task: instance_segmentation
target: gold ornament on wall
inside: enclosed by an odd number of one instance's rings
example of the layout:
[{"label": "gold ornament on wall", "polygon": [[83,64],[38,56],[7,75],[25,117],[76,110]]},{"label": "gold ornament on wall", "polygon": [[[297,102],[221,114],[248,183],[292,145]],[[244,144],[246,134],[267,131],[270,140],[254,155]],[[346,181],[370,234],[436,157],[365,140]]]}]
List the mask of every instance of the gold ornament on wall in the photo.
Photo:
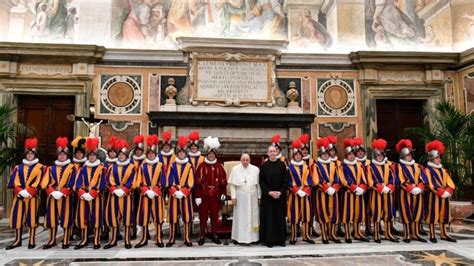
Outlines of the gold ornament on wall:
[{"label": "gold ornament on wall", "polygon": [[166,100],[166,104],[169,105],[175,105],[176,103],[175,97],[177,96],[178,91],[176,87],[175,86],[175,79],[173,78],[169,78],[168,81],[168,85],[165,90],[165,94],[168,98]]},{"label": "gold ornament on wall", "polygon": [[288,108],[295,108],[299,107],[299,104],[297,100],[299,95],[299,94],[296,88],[296,83],[292,81],[289,83],[289,87],[287,91],[286,92],[286,98],[290,99],[289,100],[288,104]]}]

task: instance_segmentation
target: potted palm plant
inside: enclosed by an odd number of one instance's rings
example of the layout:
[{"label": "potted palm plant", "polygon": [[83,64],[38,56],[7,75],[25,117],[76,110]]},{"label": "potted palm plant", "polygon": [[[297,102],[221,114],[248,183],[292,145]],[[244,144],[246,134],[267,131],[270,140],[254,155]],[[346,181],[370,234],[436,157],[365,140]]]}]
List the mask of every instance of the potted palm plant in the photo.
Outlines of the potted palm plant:
[{"label": "potted palm plant", "polygon": [[[474,182],[473,170],[474,162],[474,113],[465,113],[456,108],[453,104],[447,101],[443,101],[436,104],[434,109],[425,108],[432,124],[430,128],[406,128],[405,133],[418,136],[422,141],[427,142],[436,139],[440,140],[445,144],[446,150],[442,160],[443,165],[449,172],[456,186],[454,201],[451,201],[451,205],[452,215],[454,219],[460,219],[465,218],[473,214],[474,207],[469,199],[472,199],[472,193],[467,192],[472,190]],[[421,161],[426,160],[426,158],[421,158]]]},{"label": "potted palm plant", "polygon": [[0,108],[0,176],[3,177],[0,183],[1,185],[2,196],[0,199],[0,205],[6,206],[7,198],[6,188],[8,180],[8,173],[11,167],[16,163],[21,160],[22,154],[22,149],[16,145],[17,139],[28,135],[32,132],[25,125],[13,122],[13,117],[16,113],[16,109],[12,106],[8,105],[2,105]]}]

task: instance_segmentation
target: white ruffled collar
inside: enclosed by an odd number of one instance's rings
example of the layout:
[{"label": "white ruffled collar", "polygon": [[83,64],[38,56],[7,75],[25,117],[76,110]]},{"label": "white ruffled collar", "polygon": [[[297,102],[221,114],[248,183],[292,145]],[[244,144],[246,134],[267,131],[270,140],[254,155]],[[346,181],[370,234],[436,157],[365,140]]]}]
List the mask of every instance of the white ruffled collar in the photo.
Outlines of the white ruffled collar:
[{"label": "white ruffled collar", "polygon": [[213,165],[217,162],[217,159],[211,160],[213,161],[208,160],[207,156],[205,159],[204,157],[204,161],[206,164]]},{"label": "white ruffled collar", "polygon": [[118,166],[125,166],[129,164],[130,164],[130,160],[121,161],[117,160],[116,163]]},{"label": "white ruffled collar", "polygon": [[309,160],[311,157],[312,156],[308,154],[308,155],[303,157],[302,160]]},{"label": "white ruffled collar", "polygon": [[110,158],[107,154],[106,159],[106,161],[110,163],[116,163],[118,160],[118,158]]},{"label": "white ruffled collar", "polygon": [[145,163],[152,165],[153,165],[159,162],[159,157],[157,156],[154,158],[156,159],[150,160],[147,158],[145,159]]},{"label": "white ruffled collar", "polygon": [[201,156],[201,152],[199,151],[198,151],[194,153],[190,151],[189,150],[188,155],[191,157],[197,157]]},{"label": "white ruffled collar", "polygon": [[68,159],[63,162],[58,161],[60,160],[55,160],[55,162],[54,162],[56,166],[63,166],[69,164],[71,162],[70,159]]},{"label": "white ruffled collar", "polygon": [[161,149],[160,154],[164,156],[169,156],[173,155],[174,151],[172,150],[168,151],[170,152],[165,152],[162,150]]},{"label": "white ruffled collar", "polygon": [[73,160],[74,163],[83,163],[87,161],[87,158],[78,159],[74,157]]},{"label": "white ruffled collar", "polygon": [[293,159],[291,159],[291,164],[297,166],[302,166],[304,163],[304,161],[302,160],[298,162]]},{"label": "white ruffled collar", "polygon": [[348,165],[356,165],[357,164],[357,160],[351,161],[346,160],[348,159],[344,159],[343,162]]},{"label": "white ruffled collar", "polygon": [[432,162],[428,162],[427,165],[431,167],[439,169],[443,168],[443,165],[441,164],[436,164]]},{"label": "white ruffled collar", "polygon": [[281,158],[282,156],[281,151],[276,157],[277,160]]},{"label": "white ruffled collar", "polygon": [[338,159],[338,157],[336,156],[332,157],[329,158],[329,159],[334,162],[336,162]]},{"label": "white ruffled collar", "polygon": [[334,161],[330,160],[332,159],[330,158],[326,160],[321,159],[323,158],[318,157],[317,161],[324,164],[328,164]]},{"label": "white ruffled collar", "polygon": [[362,162],[363,162],[367,160],[367,156],[365,154],[364,157],[361,158],[357,157],[356,158],[357,161]]},{"label": "white ruffled collar", "polygon": [[85,161],[85,166],[90,167],[95,167],[99,165],[101,163],[100,160],[97,159],[96,161],[92,162],[91,162],[88,160]]},{"label": "white ruffled collar", "polygon": [[415,160],[413,158],[411,161],[407,161],[402,159],[399,159],[399,162],[405,165],[410,165],[410,166],[415,164]]},{"label": "white ruffled collar", "polygon": [[387,161],[387,157],[385,157],[381,162],[377,161],[378,160],[372,159],[371,161],[373,164],[381,166],[385,165]]},{"label": "white ruffled collar", "polygon": [[140,156],[133,155],[133,160],[137,160],[140,161],[145,159],[147,157],[145,156],[147,155],[143,154]]},{"label": "white ruffled collar", "polygon": [[189,160],[186,156],[186,158],[181,160],[182,159],[176,158],[175,161],[176,163],[181,164],[185,164],[189,162]]},{"label": "white ruffled collar", "polygon": [[22,163],[25,165],[26,165],[30,166],[35,164],[39,162],[39,160],[40,159],[36,158],[30,161],[26,159],[23,159]]}]

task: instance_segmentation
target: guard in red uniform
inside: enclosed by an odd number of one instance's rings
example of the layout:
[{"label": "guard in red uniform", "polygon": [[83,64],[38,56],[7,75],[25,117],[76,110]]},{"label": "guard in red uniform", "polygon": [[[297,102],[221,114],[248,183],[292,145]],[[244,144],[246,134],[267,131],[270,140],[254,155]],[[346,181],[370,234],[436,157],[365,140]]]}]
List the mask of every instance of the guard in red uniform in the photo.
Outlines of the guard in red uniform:
[{"label": "guard in red uniform", "polygon": [[218,162],[216,156],[217,150],[220,146],[218,138],[208,137],[204,141],[204,149],[207,151],[207,155],[202,164],[197,168],[195,174],[196,184],[196,188],[195,192],[196,198],[195,202],[199,209],[200,227],[200,236],[198,242],[199,245],[203,245],[205,241],[204,237],[207,227],[207,223],[209,216],[211,220],[211,229],[212,241],[217,244],[221,244],[221,243],[216,234],[217,232],[218,214],[221,207],[221,200],[225,198],[227,182],[226,173],[222,164]]},{"label": "guard in red uniform", "polygon": [[29,241],[28,248],[31,249],[35,248],[35,238],[36,228],[38,224],[38,218],[37,214],[38,210],[39,194],[42,180],[47,173],[47,170],[45,166],[38,162],[37,153],[37,148],[38,140],[35,138],[25,140],[25,159],[18,165],[12,171],[8,185],[8,188],[13,189],[14,198],[12,204],[10,216],[10,228],[15,229],[15,240],[11,245],[6,247],[7,250],[22,246],[22,240],[21,238],[23,226],[26,225],[29,229]]},{"label": "guard in red uniform", "polygon": [[429,225],[430,229],[430,241],[436,243],[437,241],[435,235],[435,224],[439,223],[440,229],[440,236],[442,240],[453,242],[457,240],[448,235],[446,225],[449,224],[451,220],[450,205],[450,198],[453,194],[455,189],[455,185],[448,172],[441,164],[441,156],[444,152],[445,149],[443,143],[438,140],[435,140],[426,144],[425,149],[428,155],[429,161],[426,168],[424,169],[428,180],[429,186],[426,221]]},{"label": "guard in red uniform", "polygon": [[52,166],[48,167],[48,173],[43,180],[42,188],[46,188],[46,192],[48,196],[46,206],[46,215],[44,225],[44,227],[50,229],[50,238],[47,244],[43,246],[43,249],[48,249],[54,247],[56,244],[56,237],[58,225],[63,228],[63,241],[62,248],[67,249],[70,245],[69,241],[71,228],[74,222],[73,217],[73,213],[72,202],[70,197],[75,181],[76,174],[74,166],[68,158],[69,149],[68,146],[68,140],[66,137],[62,138],[61,137],[56,139],[57,151],[57,159]]}]

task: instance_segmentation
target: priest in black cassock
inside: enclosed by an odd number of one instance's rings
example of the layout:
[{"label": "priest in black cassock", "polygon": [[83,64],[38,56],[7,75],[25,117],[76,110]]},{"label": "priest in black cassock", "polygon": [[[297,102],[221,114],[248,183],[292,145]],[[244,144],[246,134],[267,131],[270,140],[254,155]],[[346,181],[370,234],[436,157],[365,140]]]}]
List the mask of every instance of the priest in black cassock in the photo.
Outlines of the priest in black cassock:
[{"label": "priest in black cassock", "polygon": [[287,235],[285,215],[286,213],[286,197],[288,186],[288,176],[286,164],[277,158],[277,152],[274,146],[270,146],[268,149],[268,153],[269,159],[263,163],[260,170],[259,181],[262,194],[261,199],[260,224],[260,241],[271,249],[274,245],[285,246],[286,237]]}]

